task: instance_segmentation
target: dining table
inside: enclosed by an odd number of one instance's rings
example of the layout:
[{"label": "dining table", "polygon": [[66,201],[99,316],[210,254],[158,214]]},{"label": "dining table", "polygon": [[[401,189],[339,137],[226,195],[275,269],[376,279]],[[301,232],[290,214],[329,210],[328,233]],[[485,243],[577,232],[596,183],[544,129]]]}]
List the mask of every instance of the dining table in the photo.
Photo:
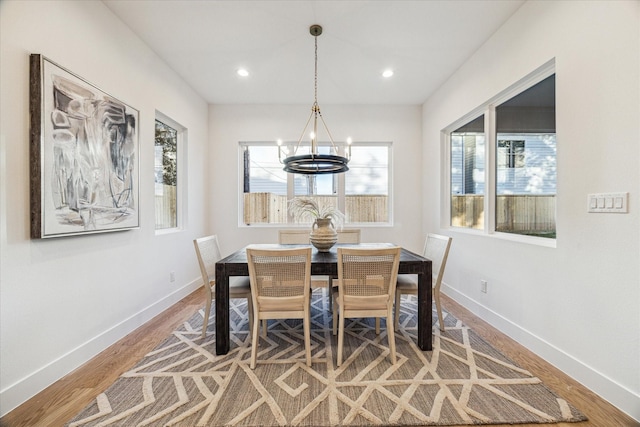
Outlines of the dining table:
[{"label": "dining table", "polygon": [[[233,276],[249,276],[248,263],[246,253],[246,246],[217,261],[215,272],[215,301],[216,355],[225,355],[230,351],[229,306],[229,278]],[[400,257],[398,274],[416,274],[418,279],[418,303],[417,346],[424,351],[432,351],[432,264],[431,260],[402,247]],[[327,252],[321,252],[311,245],[271,244],[249,245],[251,247],[259,247],[272,249],[310,246],[312,250],[311,261],[311,274],[338,278],[338,264],[337,248],[342,247],[372,248],[387,246],[396,246],[390,243],[361,243],[359,244],[336,244]]]}]

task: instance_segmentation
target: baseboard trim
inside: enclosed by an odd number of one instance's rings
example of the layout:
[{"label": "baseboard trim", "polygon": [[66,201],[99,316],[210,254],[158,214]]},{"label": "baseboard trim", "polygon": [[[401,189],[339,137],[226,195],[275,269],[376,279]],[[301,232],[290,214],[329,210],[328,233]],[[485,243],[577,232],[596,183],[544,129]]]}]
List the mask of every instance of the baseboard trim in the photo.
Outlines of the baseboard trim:
[{"label": "baseboard trim", "polygon": [[588,388],[634,419],[640,422],[640,395],[599,372],[568,353],[539,337],[485,306],[472,298],[449,286],[443,282],[440,291],[498,330],[511,338]]},{"label": "baseboard trim", "polygon": [[104,350],[147,322],[199,288],[202,284],[202,280],[194,280],[115,325],[97,336],[92,338],[79,346],[22,379],[0,391],[0,417],[5,415],[52,384],[79,367]]}]

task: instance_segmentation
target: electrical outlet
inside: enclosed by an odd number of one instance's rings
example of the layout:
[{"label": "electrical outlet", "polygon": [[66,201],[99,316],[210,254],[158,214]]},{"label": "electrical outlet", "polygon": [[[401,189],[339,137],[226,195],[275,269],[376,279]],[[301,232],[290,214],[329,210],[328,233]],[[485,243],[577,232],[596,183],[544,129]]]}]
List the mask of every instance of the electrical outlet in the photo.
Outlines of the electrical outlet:
[{"label": "electrical outlet", "polygon": [[485,280],[481,280],[481,292],[486,293],[487,293],[487,281]]},{"label": "electrical outlet", "polygon": [[175,273],[176,272],[172,271],[170,273],[170,282],[175,282]]}]

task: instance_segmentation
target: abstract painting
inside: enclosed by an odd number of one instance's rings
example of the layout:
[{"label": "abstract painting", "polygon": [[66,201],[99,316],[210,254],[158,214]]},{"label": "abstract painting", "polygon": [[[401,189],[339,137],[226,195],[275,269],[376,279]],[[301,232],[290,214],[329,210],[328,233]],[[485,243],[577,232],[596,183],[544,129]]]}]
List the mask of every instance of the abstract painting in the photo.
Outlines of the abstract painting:
[{"label": "abstract painting", "polygon": [[138,128],[139,112],[39,54],[31,54],[30,59],[30,112],[31,238],[45,238],[124,230],[139,227],[138,192],[139,158]]}]

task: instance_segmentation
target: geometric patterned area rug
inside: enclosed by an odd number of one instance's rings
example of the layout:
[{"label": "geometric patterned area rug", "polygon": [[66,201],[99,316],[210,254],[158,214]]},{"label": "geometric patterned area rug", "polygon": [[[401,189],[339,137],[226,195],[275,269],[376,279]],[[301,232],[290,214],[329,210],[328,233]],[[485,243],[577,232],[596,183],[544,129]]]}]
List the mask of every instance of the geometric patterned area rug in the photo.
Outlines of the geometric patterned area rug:
[{"label": "geometric patterned area rug", "polygon": [[434,310],[434,333],[433,352],[423,352],[416,346],[416,296],[404,296],[401,305],[401,324],[396,334],[397,364],[390,363],[385,324],[382,319],[380,336],[375,334],[373,319],[348,319],[345,326],[344,361],[341,367],[336,366],[337,340],[331,333],[331,315],[324,289],[315,289],[312,298],[312,367],[305,364],[302,324],[299,320],[270,321],[267,338],[260,337],[258,361],[255,371],[249,368],[251,346],[245,300],[231,300],[231,350],[227,355],[215,356],[214,312],[205,339],[200,338],[203,316],[202,309],[197,313],[70,421],[67,426],[357,426],[372,425],[397,426],[415,425],[426,426],[575,422],[587,420],[584,415],[550,390],[537,378],[511,361],[450,314],[444,312],[446,332],[440,332]]}]

